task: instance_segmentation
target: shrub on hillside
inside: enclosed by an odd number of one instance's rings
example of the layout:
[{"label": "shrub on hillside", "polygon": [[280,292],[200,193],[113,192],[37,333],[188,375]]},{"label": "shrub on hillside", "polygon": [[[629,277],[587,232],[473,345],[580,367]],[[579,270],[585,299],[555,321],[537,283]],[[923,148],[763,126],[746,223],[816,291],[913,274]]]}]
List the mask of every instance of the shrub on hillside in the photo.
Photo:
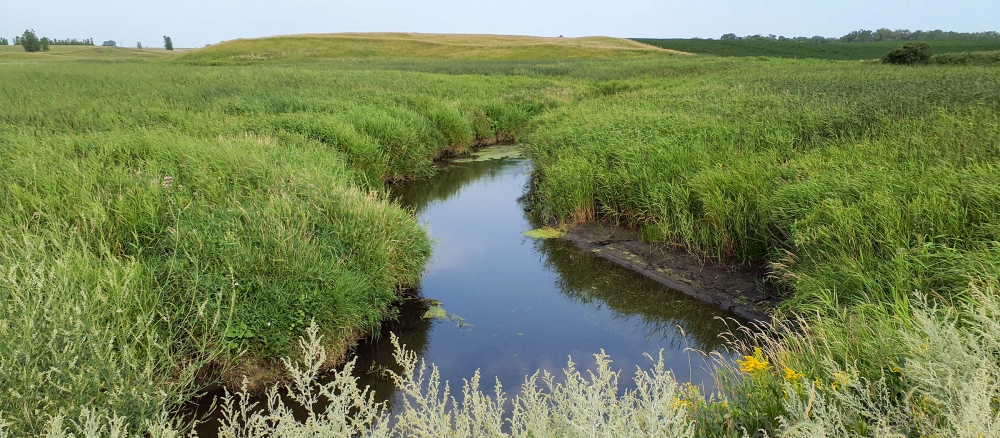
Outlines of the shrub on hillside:
[{"label": "shrub on hillside", "polygon": [[116,41],[112,40],[107,40],[102,43],[102,46],[107,47],[117,47],[117,45]]},{"label": "shrub on hillside", "polygon": [[41,43],[37,36],[33,30],[25,30],[23,34],[20,39],[21,44],[26,52],[37,52],[41,50]]},{"label": "shrub on hillside", "polygon": [[932,53],[931,47],[926,43],[908,43],[891,51],[882,57],[882,62],[891,64],[904,65],[922,64],[926,63],[930,60]]},{"label": "shrub on hillside", "polygon": [[9,45],[9,41],[5,38],[0,37],[0,46],[7,46]]}]

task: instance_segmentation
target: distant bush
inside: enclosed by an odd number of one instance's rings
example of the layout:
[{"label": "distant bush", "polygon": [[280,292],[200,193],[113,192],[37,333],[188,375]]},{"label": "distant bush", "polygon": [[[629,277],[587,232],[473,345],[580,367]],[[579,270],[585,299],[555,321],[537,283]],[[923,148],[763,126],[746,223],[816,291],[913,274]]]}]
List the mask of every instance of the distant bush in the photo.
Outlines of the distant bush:
[{"label": "distant bush", "polygon": [[996,65],[1000,64],[1000,51],[976,51],[974,52],[948,53],[933,55],[929,61],[933,64],[956,65]]},{"label": "distant bush", "polygon": [[173,51],[173,46],[172,39],[168,36],[163,36],[164,44],[164,48],[169,51]]},{"label": "distant bush", "polygon": [[0,37],[0,46],[7,46],[9,45],[9,41],[5,38]]},{"label": "distant bush", "polygon": [[44,37],[40,39],[40,47],[42,51],[48,51],[50,42],[48,38]]},{"label": "distant bush", "polygon": [[928,62],[932,55],[932,48],[926,43],[908,43],[891,51],[882,57],[882,62],[891,64],[904,65],[922,64]]},{"label": "distant bush", "polygon": [[37,36],[33,30],[25,30],[23,34],[19,40],[21,44],[26,52],[37,52],[42,49],[40,41]]},{"label": "distant bush", "polygon": [[107,40],[102,43],[102,46],[107,47],[117,47],[117,43],[113,40]]}]

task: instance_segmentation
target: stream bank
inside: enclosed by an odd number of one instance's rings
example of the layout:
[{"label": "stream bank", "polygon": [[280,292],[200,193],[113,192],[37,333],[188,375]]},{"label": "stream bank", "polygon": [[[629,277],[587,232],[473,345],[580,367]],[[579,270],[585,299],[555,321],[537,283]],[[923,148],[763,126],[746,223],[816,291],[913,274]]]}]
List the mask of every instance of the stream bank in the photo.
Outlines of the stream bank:
[{"label": "stream bank", "polygon": [[601,222],[590,222],[570,227],[562,239],[573,243],[576,247],[654,280],[673,290],[681,292],[749,320],[767,323],[771,321],[771,313],[780,301],[762,285],[767,274],[762,267],[726,266],[701,262],[685,251],[642,241],[633,230]]}]

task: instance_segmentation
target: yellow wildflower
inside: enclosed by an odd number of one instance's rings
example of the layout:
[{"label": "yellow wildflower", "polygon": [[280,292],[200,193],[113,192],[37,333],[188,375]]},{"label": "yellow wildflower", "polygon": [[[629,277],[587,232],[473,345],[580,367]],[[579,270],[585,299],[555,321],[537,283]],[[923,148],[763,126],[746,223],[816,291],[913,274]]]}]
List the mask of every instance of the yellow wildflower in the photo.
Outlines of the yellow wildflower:
[{"label": "yellow wildflower", "polygon": [[785,379],[790,382],[798,382],[804,375],[795,371],[789,367],[785,366],[784,369],[785,375]]},{"label": "yellow wildflower", "polygon": [[691,405],[692,405],[692,402],[688,400],[680,399],[682,398],[675,397],[673,402],[671,405],[672,408],[682,408],[680,409],[686,408]]},{"label": "yellow wildflower", "polygon": [[755,347],[754,350],[753,355],[745,356],[743,360],[738,360],[736,361],[743,372],[750,374],[768,369],[769,367],[769,362],[763,358],[763,353],[759,347]]},{"label": "yellow wildflower", "polygon": [[852,379],[852,377],[850,373],[843,371],[838,371],[834,373],[835,382],[831,385],[835,388],[838,386],[848,386]]}]

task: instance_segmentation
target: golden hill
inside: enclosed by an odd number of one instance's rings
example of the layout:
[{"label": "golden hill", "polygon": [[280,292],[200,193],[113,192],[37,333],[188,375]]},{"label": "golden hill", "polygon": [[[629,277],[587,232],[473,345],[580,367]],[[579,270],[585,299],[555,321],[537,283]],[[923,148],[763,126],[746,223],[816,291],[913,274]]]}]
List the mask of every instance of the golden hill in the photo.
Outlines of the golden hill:
[{"label": "golden hill", "polygon": [[368,33],[342,33],[281,36],[253,39],[242,39],[229,41],[185,53],[181,58],[193,61],[259,61],[277,59],[460,59],[495,60],[553,59],[594,59],[679,54],[684,52],[663,49],[630,40],[608,37],[557,38],[545,37],[453,34]]}]

